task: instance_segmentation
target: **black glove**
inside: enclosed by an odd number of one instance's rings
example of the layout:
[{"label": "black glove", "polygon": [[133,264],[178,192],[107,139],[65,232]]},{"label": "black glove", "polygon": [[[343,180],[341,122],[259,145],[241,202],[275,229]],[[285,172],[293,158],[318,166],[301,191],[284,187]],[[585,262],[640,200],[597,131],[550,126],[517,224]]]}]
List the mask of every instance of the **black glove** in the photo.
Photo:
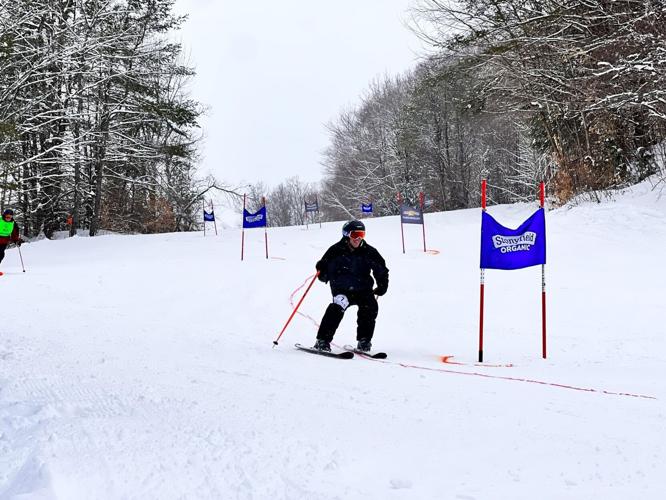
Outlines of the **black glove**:
[{"label": "black glove", "polygon": [[373,294],[379,296],[383,296],[387,291],[387,287],[379,286],[373,290]]},{"label": "black glove", "polygon": [[17,247],[20,247],[23,242],[24,244],[24,240],[20,238],[15,242],[15,243]]},{"label": "black glove", "polygon": [[321,271],[318,277],[318,280],[324,283],[326,283],[329,281],[327,276],[325,273],[321,273]]}]

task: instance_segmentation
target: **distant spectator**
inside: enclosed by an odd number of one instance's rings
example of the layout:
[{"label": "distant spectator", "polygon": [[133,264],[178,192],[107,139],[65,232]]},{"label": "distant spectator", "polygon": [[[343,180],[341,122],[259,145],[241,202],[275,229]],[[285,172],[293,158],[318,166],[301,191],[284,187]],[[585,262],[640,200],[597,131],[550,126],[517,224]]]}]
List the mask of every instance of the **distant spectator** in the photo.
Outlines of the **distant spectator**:
[{"label": "distant spectator", "polygon": [[19,246],[23,243],[23,239],[19,236],[19,228],[17,224],[14,220],[14,212],[10,209],[5,209],[2,214],[2,220],[0,220],[0,263],[4,259],[6,247],[12,242]]}]

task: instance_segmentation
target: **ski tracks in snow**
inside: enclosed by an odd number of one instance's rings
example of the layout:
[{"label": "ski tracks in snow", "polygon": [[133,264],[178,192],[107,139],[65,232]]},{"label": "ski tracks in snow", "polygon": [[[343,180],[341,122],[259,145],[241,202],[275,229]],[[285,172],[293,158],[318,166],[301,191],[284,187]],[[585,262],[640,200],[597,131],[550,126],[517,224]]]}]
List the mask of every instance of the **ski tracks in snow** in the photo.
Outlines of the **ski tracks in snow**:
[{"label": "ski tracks in snow", "polygon": [[[316,494],[320,485],[314,484],[308,489],[308,478],[336,468],[340,458],[336,446],[324,447],[285,421],[285,436],[277,441],[270,430],[273,426],[272,404],[279,392],[274,381],[266,380],[263,410],[236,389],[233,382],[247,373],[217,370],[206,377],[182,381],[166,380],[159,382],[143,378],[110,380],[103,384],[72,373],[61,373],[46,368],[38,374],[24,373],[0,384],[0,499],[24,495],[38,495],[43,498],[307,498]],[[285,471],[302,471],[306,479],[296,479]],[[178,478],[165,484],[164,477]]]}]

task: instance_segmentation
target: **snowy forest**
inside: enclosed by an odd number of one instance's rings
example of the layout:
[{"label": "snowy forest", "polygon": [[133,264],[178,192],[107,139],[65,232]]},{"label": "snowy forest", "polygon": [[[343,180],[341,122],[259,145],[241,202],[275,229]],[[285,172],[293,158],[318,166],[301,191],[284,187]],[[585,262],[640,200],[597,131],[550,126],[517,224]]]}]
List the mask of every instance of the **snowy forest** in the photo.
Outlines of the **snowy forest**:
[{"label": "snowy forest", "polygon": [[[304,201],[318,200],[323,221],[358,217],[361,203],[373,202],[375,216],[398,214],[397,193],[414,206],[423,191],[428,212],[478,206],[480,179],[488,179],[490,201],[496,204],[535,198],[537,181],[544,180],[552,200],[561,204],[582,193],[598,198],[603,190],[625,186],[649,177],[665,179],[660,167],[666,145],[666,7],[661,0],[614,1],[416,0],[409,13],[409,25],[429,47],[415,67],[400,75],[387,75],[369,83],[358,103],[328,122],[329,143],[321,158],[323,178],[320,184],[304,184],[295,176],[272,188],[259,182],[248,189],[248,209],[257,208],[264,196],[268,201],[270,226],[284,226],[304,223]],[[173,0],[54,0],[0,1],[0,205],[18,209],[25,233],[30,236],[86,228],[91,236],[103,230],[145,233],[199,229],[202,198],[210,189],[220,189],[213,178],[198,177],[201,104],[188,97],[187,84],[195,70],[183,61],[181,45],[171,40],[184,18],[172,15]]]},{"label": "snowy forest", "polygon": [[397,191],[416,205],[419,191],[424,191],[433,211],[479,206],[480,179],[487,178],[493,204],[534,198],[537,182],[545,179],[554,202],[563,203],[582,192],[599,197],[599,191],[635,183],[659,172],[659,158],[664,156],[666,125],[666,5],[662,0],[619,1],[597,0],[572,1],[476,0],[470,1],[420,0],[412,10],[412,27],[433,49],[412,72],[374,82],[357,108],[344,112],[329,125],[331,142],[324,159],[325,175],[321,196],[332,219],[358,214],[359,204],[374,200],[376,215],[397,214]]},{"label": "snowy forest", "polygon": [[200,195],[215,184],[213,179],[196,179],[198,133],[197,122],[203,106],[188,98],[185,85],[194,71],[181,61],[181,45],[170,41],[169,35],[183,20],[170,14],[173,1],[137,0],[91,1],[75,0],[1,0],[0,9],[0,205],[18,210],[23,232],[31,237],[41,233],[50,238],[55,231],[68,230],[73,235],[82,227],[94,235],[102,229],[123,232],[160,232],[192,229],[197,221]]}]

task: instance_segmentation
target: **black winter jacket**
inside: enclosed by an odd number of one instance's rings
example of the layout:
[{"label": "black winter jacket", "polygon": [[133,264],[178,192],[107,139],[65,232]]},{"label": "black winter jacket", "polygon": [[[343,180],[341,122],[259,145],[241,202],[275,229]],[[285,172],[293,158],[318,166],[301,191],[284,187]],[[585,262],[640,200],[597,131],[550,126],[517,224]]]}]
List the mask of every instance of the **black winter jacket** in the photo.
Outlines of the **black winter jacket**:
[{"label": "black winter jacket", "polygon": [[360,246],[354,249],[349,246],[347,238],[343,237],[340,241],[331,246],[316,265],[316,269],[320,272],[319,279],[325,283],[329,281],[333,295],[349,293],[372,293],[374,282],[371,276],[371,270],[377,285],[377,295],[383,295],[388,288],[389,272],[384,260],[377,250],[363,240]]}]

